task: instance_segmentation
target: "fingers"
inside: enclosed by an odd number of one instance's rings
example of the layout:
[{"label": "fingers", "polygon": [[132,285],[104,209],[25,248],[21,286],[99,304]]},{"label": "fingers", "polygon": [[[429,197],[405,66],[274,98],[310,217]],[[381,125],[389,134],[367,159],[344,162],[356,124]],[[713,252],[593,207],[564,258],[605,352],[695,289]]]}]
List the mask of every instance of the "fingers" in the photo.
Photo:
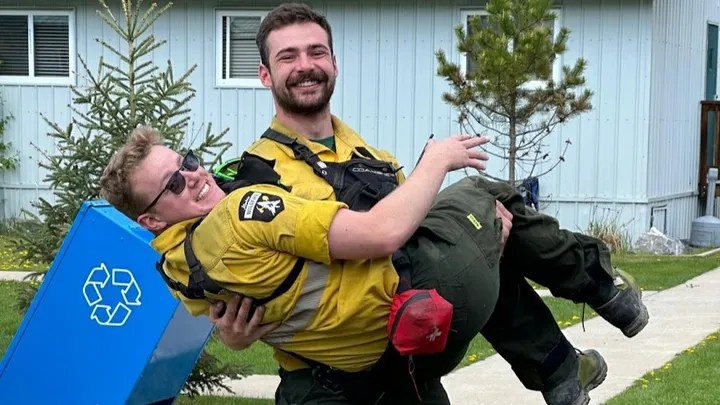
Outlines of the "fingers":
[{"label": "fingers", "polygon": [[278,328],[282,323],[278,321],[276,322],[275,322],[260,326],[257,330],[257,338],[260,338]]},{"label": "fingers", "polygon": [[470,137],[469,139],[465,139],[461,141],[465,147],[469,149],[475,147],[488,143],[490,140],[490,138],[486,136],[476,136],[474,137]]},{"label": "fingers", "polygon": [[[260,306],[255,309],[255,310],[252,317],[248,322],[248,327],[252,329],[254,329],[258,327],[261,323],[263,319],[265,312],[265,308],[264,306]],[[247,316],[246,318],[243,319],[247,319]]]},{"label": "fingers", "polygon": [[511,231],[512,225],[512,221],[513,215],[505,208],[503,204],[496,200],[496,217],[501,219],[503,224],[500,243],[503,248],[508,238]]},{"label": "fingers", "polygon": [[242,302],[236,316],[235,320],[235,324],[245,326],[249,317],[250,311],[252,307],[252,299],[247,297],[246,297],[242,299]]}]

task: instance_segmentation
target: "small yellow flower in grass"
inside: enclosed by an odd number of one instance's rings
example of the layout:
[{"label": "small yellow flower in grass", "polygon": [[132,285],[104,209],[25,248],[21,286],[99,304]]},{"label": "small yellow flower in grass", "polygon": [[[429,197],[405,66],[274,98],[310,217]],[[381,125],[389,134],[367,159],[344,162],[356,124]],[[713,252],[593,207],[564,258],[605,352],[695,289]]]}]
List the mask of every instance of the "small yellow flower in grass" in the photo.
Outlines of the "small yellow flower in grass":
[{"label": "small yellow flower in grass", "polygon": [[670,363],[666,363],[663,367],[664,370],[669,370],[672,366],[672,364]]},{"label": "small yellow flower in grass", "polygon": [[477,361],[478,357],[476,354],[470,354],[468,357],[468,361],[473,362]]},{"label": "small yellow flower in grass", "polygon": [[709,340],[714,340],[718,339],[718,336],[716,335],[710,335],[706,338]]},{"label": "small yellow flower in grass", "polygon": [[572,324],[572,322],[566,321],[564,323],[563,321],[563,326],[571,326]]},{"label": "small yellow flower in grass", "polygon": [[650,376],[654,376],[655,375],[655,371],[653,370],[650,372]]},{"label": "small yellow flower in grass", "polygon": [[649,383],[648,382],[648,380],[644,378],[640,378],[640,381],[645,384]]},{"label": "small yellow flower in grass", "polygon": [[579,316],[575,315],[570,319],[575,320],[579,320],[580,318]]},{"label": "small yellow flower in grass", "polygon": [[690,353],[691,354],[695,352],[694,348],[689,348],[685,350],[686,353]]}]

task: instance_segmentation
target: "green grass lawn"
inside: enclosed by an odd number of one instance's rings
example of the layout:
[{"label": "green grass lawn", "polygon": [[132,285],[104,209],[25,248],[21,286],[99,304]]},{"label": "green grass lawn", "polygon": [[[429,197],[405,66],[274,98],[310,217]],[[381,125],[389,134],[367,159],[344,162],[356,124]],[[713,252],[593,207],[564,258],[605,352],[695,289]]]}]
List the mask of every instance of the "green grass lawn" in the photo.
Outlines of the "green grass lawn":
[{"label": "green grass lawn", "polygon": [[676,405],[716,404],[720,402],[720,361],[720,330],[707,337],[695,347],[687,349],[662,367],[648,373],[637,381],[629,388],[619,395],[606,402],[607,405],[633,405],[637,404]]},{"label": "green grass lawn", "polygon": [[19,313],[13,309],[14,296],[14,292],[19,286],[18,282],[4,281],[0,283],[0,357],[2,357],[7,349],[22,319]]},{"label": "green grass lawn", "polygon": [[261,399],[241,398],[214,396],[203,396],[192,398],[193,399],[183,396],[178,399],[174,404],[183,405],[269,405],[274,404],[274,401],[269,399]]},{"label": "green grass lawn", "polygon": [[40,264],[32,262],[23,258],[24,256],[21,251],[19,255],[15,247],[10,244],[7,237],[0,235],[0,271],[35,271],[46,270],[49,266],[43,263]]}]

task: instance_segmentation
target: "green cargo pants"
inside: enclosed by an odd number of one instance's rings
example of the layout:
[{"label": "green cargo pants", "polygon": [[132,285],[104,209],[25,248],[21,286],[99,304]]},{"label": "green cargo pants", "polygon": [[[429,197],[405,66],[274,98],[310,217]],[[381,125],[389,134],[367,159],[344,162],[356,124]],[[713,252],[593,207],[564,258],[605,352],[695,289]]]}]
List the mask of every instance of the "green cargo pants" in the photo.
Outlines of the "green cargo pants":
[{"label": "green cargo pants", "polygon": [[[430,213],[415,236],[404,248],[413,263],[412,283],[414,288],[433,288],[454,305],[454,314],[447,348],[443,353],[427,356],[417,356],[415,362],[419,375],[427,377],[451,371],[463,357],[468,343],[480,332],[510,364],[518,377],[528,389],[538,390],[553,386],[577,370],[577,361],[574,349],[563,335],[550,311],[526,280],[530,279],[548,288],[556,296],[580,302],[586,302],[612,286],[612,271],[609,252],[603,243],[596,239],[561,229],[554,218],[540,214],[524,205],[522,198],[509,184],[489,181],[481,177],[468,177],[448,187],[439,194]],[[513,215],[513,226],[504,250],[499,252],[498,239],[502,224],[495,216],[495,200],[499,200]]]}]

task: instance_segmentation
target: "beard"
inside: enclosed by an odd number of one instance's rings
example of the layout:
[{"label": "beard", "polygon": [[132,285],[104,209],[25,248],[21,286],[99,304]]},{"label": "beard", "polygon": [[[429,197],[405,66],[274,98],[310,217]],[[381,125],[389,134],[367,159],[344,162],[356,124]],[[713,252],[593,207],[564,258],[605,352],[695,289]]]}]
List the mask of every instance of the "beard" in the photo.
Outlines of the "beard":
[{"label": "beard", "polygon": [[[314,70],[288,79],[283,86],[275,85],[272,86],[272,92],[278,105],[287,112],[298,115],[313,115],[325,110],[328,105],[334,90],[335,82],[335,78],[320,70]],[[296,96],[292,89],[301,89],[303,88],[294,86],[305,81],[317,81],[320,87],[313,96]]]}]

